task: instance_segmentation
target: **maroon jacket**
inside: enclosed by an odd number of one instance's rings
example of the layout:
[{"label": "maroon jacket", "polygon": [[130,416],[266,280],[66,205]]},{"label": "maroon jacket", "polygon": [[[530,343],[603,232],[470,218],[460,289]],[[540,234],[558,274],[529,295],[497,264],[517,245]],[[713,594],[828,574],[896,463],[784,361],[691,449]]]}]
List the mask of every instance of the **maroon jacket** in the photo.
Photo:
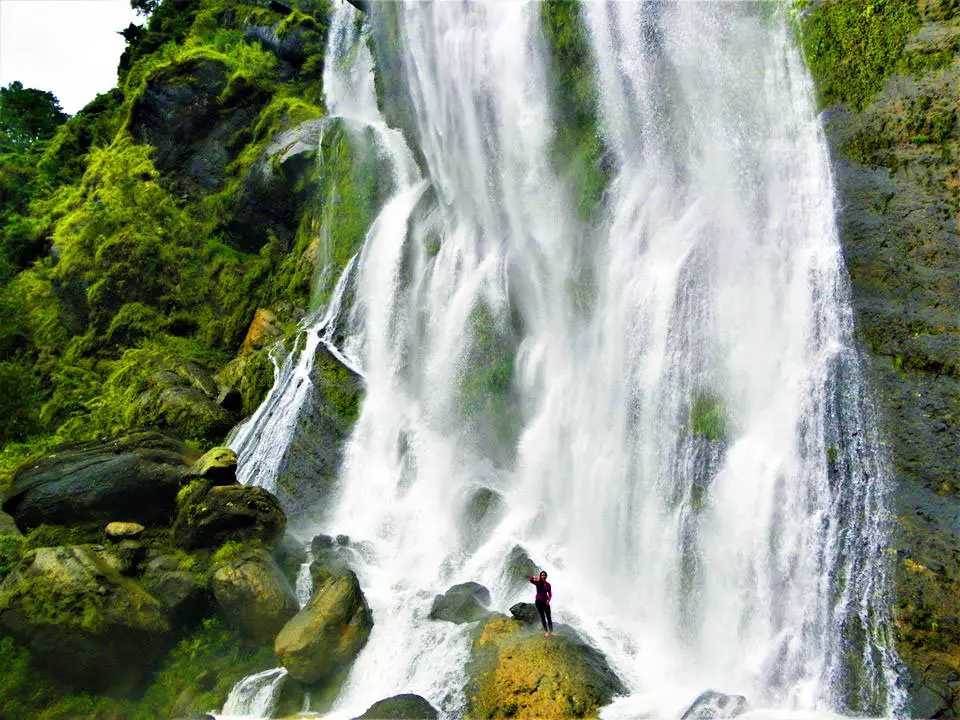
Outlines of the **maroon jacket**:
[{"label": "maroon jacket", "polygon": [[530,582],[536,586],[536,594],[535,601],[549,603],[552,598],[552,591],[550,583],[545,580],[541,581],[538,577],[529,577]]}]

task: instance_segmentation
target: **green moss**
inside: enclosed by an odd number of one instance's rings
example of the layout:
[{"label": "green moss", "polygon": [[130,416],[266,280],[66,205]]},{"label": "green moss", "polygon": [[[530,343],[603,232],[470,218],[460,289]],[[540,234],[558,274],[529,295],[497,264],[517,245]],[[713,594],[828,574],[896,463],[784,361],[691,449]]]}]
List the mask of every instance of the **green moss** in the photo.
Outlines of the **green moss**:
[{"label": "green moss", "polygon": [[491,435],[488,439],[500,448],[510,447],[514,444],[519,427],[519,423],[512,393],[512,385],[516,348],[511,332],[498,321],[487,304],[481,301],[474,308],[471,314],[471,344],[461,376],[458,397],[460,408],[468,420],[489,431]]},{"label": "green moss", "polygon": [[714,441],[725,440],[727,429],[727,417],[725,408],[720,398],[709,392],[703,391],[696,394],[688,414],[688,429],[694,437]]},{"label": "green moss", "polygon": [[0,534],[0,583],[19,561],[23,549],[24,539],[19,535]]},{"label": "green moss", "polygon": [[252,643],[227,627],[218,619],[208,619],[203,621],[199,629],[184,639],[173,649],[151,685],[131,716],[135,720],[149,720],[162,717],[184,717],[207,712],[221,707],[234,684],[247,675],[275,666],[272,650]]},{"label": "green moss", "polygon": [[361,398],[357,382],[351,372],[332,357],[326,353],[319,353],[315,361],[315,365],[323,380],[322,389],[323,397],[332,410],[334,415],[345,424],[352,425],[358,416]]},{"label": "green moss", "polygon": [[84,523],[75,525],[65,526],[41,524],[27,533],[24,539],[23,546],[24,550],[44,547],[54,547],[96,543],[102,541],[103,535],[103,526],[95,523]]},{"label": "green moss", "polygon": [[552,156],[554,164],[571,185],[574,203],[582,220],[591,220],[600,206],[603,195],[611,180],[611,171],[604,159],[606,148],[600,133],[600,114],[597,97],[595,61],[581,13],[580,3],[569,0],[545,0],[541,5],[541,19],[551,55],[552,65],[550,73],[552,102],[556,119],[554,124],[556,131],[552,147]]},{"label": "green moss", "polygon": [[913,69],[920,70],[922,62],[903,57],[907,39],[919,28],[920,20],[916,4],[902,0],[829,0],[814,4],[805,1],[797,4],[804,10],[801,16],[802,44],[807,61],[815,78],[822,106],[844,103],[860,110],[871,101],[889,75]]}]

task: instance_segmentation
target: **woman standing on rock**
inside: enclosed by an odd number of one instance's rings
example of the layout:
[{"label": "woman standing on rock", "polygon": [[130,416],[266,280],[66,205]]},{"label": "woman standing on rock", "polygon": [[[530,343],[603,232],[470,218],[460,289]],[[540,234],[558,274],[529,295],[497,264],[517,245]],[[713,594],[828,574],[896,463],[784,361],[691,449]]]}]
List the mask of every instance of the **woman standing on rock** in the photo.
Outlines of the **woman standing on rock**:
[{"label": "woman standing on rock", "polygon": [[530,582],[536,586],[536,590],[535,605],[538,611],[544,631],[544,637],[550,637],[554,636],[550,604],[552,597],[552,589],[550,583],[547,582],[547,571],[541,571],[539,578],[532,576],[529,578]]}]

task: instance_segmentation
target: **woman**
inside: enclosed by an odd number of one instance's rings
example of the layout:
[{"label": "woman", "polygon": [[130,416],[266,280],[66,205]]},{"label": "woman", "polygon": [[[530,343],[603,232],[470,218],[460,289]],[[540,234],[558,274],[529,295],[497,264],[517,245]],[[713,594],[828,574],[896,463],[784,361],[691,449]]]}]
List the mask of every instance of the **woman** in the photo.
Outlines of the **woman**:
[{"label": "woman", "polygon": [[539,578],[532,576],[529,578],[530,582],[536,586],[536,591],[535,604],[539,614],[544,631],[544,637],[550,637],[554,636],[550,604],[552,597],[552,589],[550,583],[547,582],[547,571],[541,571]]}]

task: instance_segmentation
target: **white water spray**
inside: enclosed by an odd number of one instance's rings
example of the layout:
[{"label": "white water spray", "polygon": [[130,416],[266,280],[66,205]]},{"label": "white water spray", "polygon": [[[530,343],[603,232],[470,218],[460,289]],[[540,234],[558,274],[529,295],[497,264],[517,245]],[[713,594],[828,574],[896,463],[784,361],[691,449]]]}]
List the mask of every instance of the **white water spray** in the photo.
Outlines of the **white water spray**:
[{"label": "white water spray", "polygon": [[[418,692],[451,717],[461,713],[469,628],[426,619],[432,597],[457,581],[476,580],[489,587],[500,610],[523,596],[505,578],[505,558],[517,544],[551,572],[557,614],[603,652],[632,692],[605,712],[607,717],[675,717],[706,687],[739,694],[781,716],[864,709],[895,714],[902,703],[895,682],[882,553],[886,538],[883,463],[857,354],[836,228],[829,163],[807,75],[781,17],[762,19],[750,3],[584,3],[584,15],[595,54],[602,133],[615,169],[602,216],[587,226],[578,218],[549,154],[554,132],[548,54],[535,3],[410,3],[393,7],[402,40],[399,49],[431,189],[375,109],[366,47],[357,36],[353,9],[342,3],[334,18],[327,66],[341,73],[325,84],[330,111],[380,132],[397,168],[396,191],[372,227],[351,274],[352,308],[326,311],[347,339],[342,348],[365,378],[365,400],[341,470],[340,488],[317,531],[348,534],[371,549],[356,569],[375,618],[370,641],[357,659],[330,717],[354,717],[377,699],[403,692]],[[505,511],[482,528],[471,514],[471,500],[480,488],[498,493]],[[296,419],[299,389],[282,372],[268,404]],[[483,345],[491,336],[509,371],[508,383],[482,381],[476,402],[476,374],[502,361]],[[262,438],[240,459],[245,471],[265,448]],[[270,487],[270,466],[265,464],[246,479]]]}]

